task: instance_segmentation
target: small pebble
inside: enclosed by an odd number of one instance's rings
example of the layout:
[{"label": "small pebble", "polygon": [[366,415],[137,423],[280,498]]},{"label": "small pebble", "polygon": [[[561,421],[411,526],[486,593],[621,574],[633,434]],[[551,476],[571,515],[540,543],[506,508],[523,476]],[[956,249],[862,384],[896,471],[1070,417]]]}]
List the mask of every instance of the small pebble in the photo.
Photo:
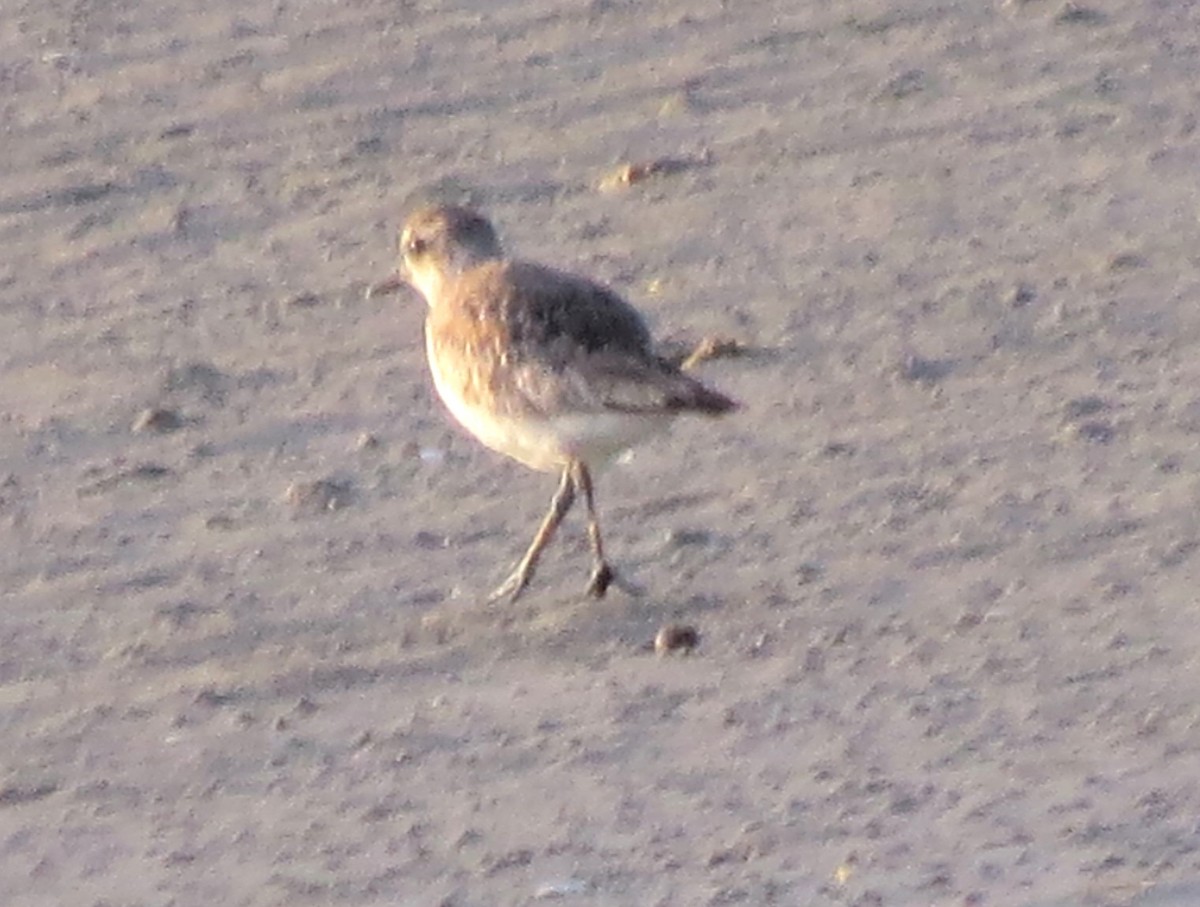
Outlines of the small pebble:
[{"label": "small pebble", "polygon": [[1008,297],[1009,304],[1015,308],[1020,308],[1025,306],[1032,302],[1036,299],[1036,290],[1032,285],[1025,283],[1019,283],[1010,290]]},{"label": "small pebble", "polygon": [[676,623],[670,623],[661,627],[657,633],[654,642],[654,651],[660,656],[676,653],[691,654],[699,644],[700,638],[699,632],[694,626]]},{"label": "small pebble", "polygon": [[347,483],[325,479],[311,482],[297,482],[289,486],[286,493],[286,500],[298,512],[314,514],[336,511],[349,504],[350,488]]},{"label": "small pebble", "polygon": [[704,152],[693,158],[660,158],[638,162],[626,162],[621,164],[599,181],[598,188],[602,191],[612,191],[627,188],[655,177],[673,175],[692,168],[710,163],[710,153]]}]

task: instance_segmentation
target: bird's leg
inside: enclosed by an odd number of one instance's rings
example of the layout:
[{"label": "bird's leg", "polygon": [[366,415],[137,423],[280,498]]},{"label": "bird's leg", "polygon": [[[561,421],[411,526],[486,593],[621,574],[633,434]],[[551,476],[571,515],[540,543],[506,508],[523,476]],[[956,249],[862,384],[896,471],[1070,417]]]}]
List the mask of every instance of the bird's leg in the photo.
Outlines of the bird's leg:
[{"label": "bird's leg", "polygon": [[517,600],[532,578],[542,552],[552,539],[556,530],[574,503],[576,488],[571,466],[564,467],[559,485],[552,500],[551,505],[528,549],[509,576],[489,597],[489,603],[507,598],[509,602]]},{"label": "bird's leg", "polygon": [[587,531],[593,555],[593,569],[587,589],[588,595],[602,599],[617,576],[605,557],[599,522],[595,507],[592,480],[587,466],[581,461],[573,461],[569,467],[572,472],[575,486],[583,495],[587,511]]}]

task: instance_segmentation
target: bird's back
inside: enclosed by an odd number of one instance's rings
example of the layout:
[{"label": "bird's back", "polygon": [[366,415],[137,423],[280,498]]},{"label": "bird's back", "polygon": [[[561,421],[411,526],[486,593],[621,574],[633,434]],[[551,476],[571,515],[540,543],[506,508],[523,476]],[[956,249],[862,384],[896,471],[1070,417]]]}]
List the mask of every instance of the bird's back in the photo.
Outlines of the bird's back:
[{"label": "bird's back", "polygon": [[470,350],[470,359],[485,366],[494,393],[507,388],[541,411],[614,411],[678,413],[690,410],[714,416],[735,407],[731,400],[709,389],[654,353],[652,337],[639,313],[613,291],[600,284],[533,263],[496,260],[474,268],[447,287],[444,301],[430,310],[429,325],[432,341],[447,352]]},{"label": "bird's back", "polygon": [[457,419],[491,447],[538,468],[551,468],[567,456],[609,456],[640,440],[674,416],[688,411],[714,416],[735,408],[734,402],[692,378],[653,353],[651,336],[638,311],[601,284],[532,263],[496,259],[481,264],[447,283],[439,300],[430,307],[426,330],[430,361],[437,389]]}]

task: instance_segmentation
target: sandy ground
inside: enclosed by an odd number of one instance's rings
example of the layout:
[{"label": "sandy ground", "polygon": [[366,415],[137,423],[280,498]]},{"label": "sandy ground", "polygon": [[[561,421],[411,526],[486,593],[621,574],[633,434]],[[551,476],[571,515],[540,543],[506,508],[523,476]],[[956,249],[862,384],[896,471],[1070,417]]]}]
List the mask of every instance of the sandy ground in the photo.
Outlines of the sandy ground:
[{"label": "sandy ground", "polygon": [[[168,905],[654,905],[1188,905],[1200,903],[1200,305],[1200,5],[1182,3],[685,0],[175,3],[15,0],[0,13],[0,591],[0,904],[105,907]],[[577,520],[518,606],[481,604],[529,539],[555,484],[484,450],[449,424],[426,380],[416,298],[363,299],[363,287],[391,272],[395,227],[417,198],[468,199],[487,210],[513,250],[606,279],[641,306],[662,336],[736,335],[759,353],[703,365],[702,376],[747,404],[721,423],[689,423],[605,473],[598,488],[613,558],[650,593],[582,602],[588,558]],[[641,646],[669,618],[697,624],[704,644],[693,658],[655,658]],[[615,165],[667,156],[693,165],[619,191],[596,190]]]}]

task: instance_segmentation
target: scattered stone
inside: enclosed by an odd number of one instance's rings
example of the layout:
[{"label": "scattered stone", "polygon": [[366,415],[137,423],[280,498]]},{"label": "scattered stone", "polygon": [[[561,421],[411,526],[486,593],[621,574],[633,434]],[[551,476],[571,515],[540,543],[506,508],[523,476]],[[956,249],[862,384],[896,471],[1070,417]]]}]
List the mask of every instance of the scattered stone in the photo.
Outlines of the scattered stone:
[{"label": "scattered stone", "polygon": [[150,432],[161,433],[169,433],[177,430],[183,426],[184,420],[175,410],[157,407],[151,407],[142,411],[135,420],[132,426],[133,431],[139,433]]},{"label": "scattered stone", "polygon": [[698,647],[700,640],[700,633],[694,626],[678,623],[668,623],[660,628],[656,635],[654,642],[654,651],[660,656],[676,653],[690,654]]},{"label": "scattered stone", "polygon": [[343,482],[330,479],[324,479],[308,482],[293,482],[286,491],[286,501],[299,513],[314,515],[338,510],[348,505],[351,495],[351,488],[348,482]]},{"label": "scattered stone", "polygon": [[362,432],[357,438],[355,444],[355,449],[359,451],[377,450],[381,447],[381,443],[378,437],[373,434],[366,432]]},{"label": "scattered stone", "polygon": [[1014,308],[1022,308],[1034,301],[1036,297],[1036,291],[1032,285],[1025,283],[1019,283],[1010,290],[1008,298],[1009,304]]},{"label": "scattered stone", "polygon": [[612,191],[625,189],[654,177],[673,175],[695,167],[705,165],[711,162],[711,154],[707,152],[699,156],[690,158],[672,158],[666,157],[640,162],[627,162],[620,165],[600,181],[598,188],[602,191]]}]

